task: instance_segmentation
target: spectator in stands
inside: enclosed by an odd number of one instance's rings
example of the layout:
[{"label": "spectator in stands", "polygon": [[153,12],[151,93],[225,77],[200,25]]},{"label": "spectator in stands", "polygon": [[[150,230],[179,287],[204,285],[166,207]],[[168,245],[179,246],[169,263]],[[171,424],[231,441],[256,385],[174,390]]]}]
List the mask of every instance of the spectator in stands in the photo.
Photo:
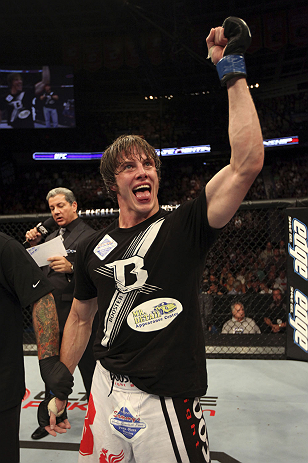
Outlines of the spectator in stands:
[{"label": "spectator in stands", "polygon": [[207,332],[210,334],[219,334],[219,330],[218,329],[213,322],[212,317],[210,317],[207,324]]},{"label": "spectator in stands", "polygon": [[242,284],[240,280],[236,279],[235,278],[232,287],[233,288],[228,291],[229,296],[230,295],[243,294],[241,293],[245,292],[245,285]]},{"label": "spectator in stands", "polygon": [[226,286],[227,293],[228,293],[233,290],[233,286],[235,279],[233,275],[229,272],[228,275],[227,282],[225,288]]},{"label": "spectator in stands", "polygon": [[279,249],[280,255],[285,256],[286,256],[285,240],[284,242],[284,240],[280,240],[279,245]]},{"label": "spectator in stands", "polygon": [[264,250],[262,251],[260,255],[260,259],[265,260],[263,261],[267,262],[267,260],[273,256],[272,242],[268,241]]},{"label": "spectator in stands", "polygon": [[265,267],[265,263],[263,260],[259,259],[256,262],[256,274],[259,280],[262,281],[265,279],[266,275]]},{"label": "spectator in stands", "polygon": [[283,268],[283,270],[280,270],[279,275],[276,279],[274,285],[275,289],[277,287],[281,289],[282,293],[285,293],[287,289],[287,281],[286,272]]},{"label": "spectator in stands", "polygon": [[237,301],[231,304],[232,319],[226,322],[223,326],[221,333],[224,334],[260,334],[261,332],[258,326],[252,318],[245,317],[245,311],[243,303],[239,301]]},{"label": "spectator in stands", "polygon": [[286,322],[287,318],[287,308],[285,303],[283,300],[282,293],[280,288],[274,288],[272,291],[272,302],[269,307],[267,312],[264,317],[264,332],[268,332],[277,333],[285,332],[287,324]]},{"label": "spectator in stands", "polygon": [[226,289],[217,282],[212,282],[209,287],[207,291],[206,290],[206,294],[211,295],[221,295],[226,294]]},{"label": "spectator in stands", "polygon": [[281,268],[285,266],[286,258],[280,254],[280,251],[278,247],[275,247],[273,251],[273,255],[267,260],[266,269],[269,270],[270,270],[272,266],[275,266],[275,270],[280,271]]},{"label": "spectator in stands", "polygon": [[268,287],[266,283],[262,281],[261,281],[259,286],[260,292],[259,290],[260,294],[272,294],[272,289]]},{"label": "spectator in stands", "polygon": [[218,287],[217,288],[216,292],[222,289],[220,284],[219,283],[218,279],[214,273],[210,273],[208,278],[205,278],[202,285],[202,292],[206,293],[210,291],[212,287],[212,292],[214,287]]},{"label": "spectator in stands", "polygon": [[260,282],[258,278],[255,274],[251,274],[250,278],[247,280],[246,285],[246,293],[251,294],[259,293],[259,288]]},{"label": "spectator in stands", "polygon": [[246,279],[245,276],[247,272],[246,269],[247,268],[243,265],[239,268],[236,274],[236,280],[239,280],[245,287],[245,283]]},{"label": "spectator in stands", "polygon": [[276,281],[277,275],[275,269],[272,269],[267,273],[266,278],[266,283],[269,288],[273,289],[274,286]]},{"label": "spectator in stands", "polygon": [[228,275],[228,270],[227,266],[224,266],[221,271],[220,276],[220,285],[225,286],[227,285]]}]

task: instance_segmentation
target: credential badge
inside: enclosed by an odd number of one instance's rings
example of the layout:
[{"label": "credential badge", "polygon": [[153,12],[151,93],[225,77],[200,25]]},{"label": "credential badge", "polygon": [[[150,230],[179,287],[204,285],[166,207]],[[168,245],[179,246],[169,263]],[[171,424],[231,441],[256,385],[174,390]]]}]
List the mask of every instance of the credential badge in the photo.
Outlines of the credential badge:
[{"label": "credential badge", "polygon": [[97,257],[101,260],[104,260],[106,257],[118,244],[116,241],[107,234],[97,245],[93,251]]}]

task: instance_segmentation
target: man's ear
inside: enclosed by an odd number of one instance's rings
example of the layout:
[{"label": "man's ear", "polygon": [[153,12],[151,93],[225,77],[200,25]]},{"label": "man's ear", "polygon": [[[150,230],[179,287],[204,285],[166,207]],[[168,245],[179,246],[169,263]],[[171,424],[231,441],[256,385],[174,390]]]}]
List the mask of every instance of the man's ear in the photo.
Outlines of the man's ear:
[{"label": "man's ear", "polygon": [[72,204],[74,212],[78,211],[77,210],[77,208],[78,206],[76,201],[75,200]]},{"label": "man's ear", "polygon": [[117,185],[112,185],[111,187],[110,185],[110,190],[116,192],[117,190]]}]

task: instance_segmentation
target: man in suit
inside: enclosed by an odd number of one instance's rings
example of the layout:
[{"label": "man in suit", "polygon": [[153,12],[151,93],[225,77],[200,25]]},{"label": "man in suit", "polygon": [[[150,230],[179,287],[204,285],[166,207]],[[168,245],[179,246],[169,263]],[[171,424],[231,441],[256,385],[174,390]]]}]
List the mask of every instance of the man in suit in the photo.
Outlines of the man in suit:
[{"label": "man in suit", "polygon": [[[59,227],[46,238],[46,242],[60,235],[62,236],[67,256],[49,256],[50,265],[42,268],[44,273],[50,281],[54,288],[53,294],[55,299],[59,322],[60,338],[60,344],[62,337],[65,323],[71,308],[75,283],[74,278],[74,262],[77,248],[80,242],[94,233],[94,230],[78,217],[77,208],[77,202],[73,192],[69,189],[60,187],[49,191],[46,198],[54,220]],[[89,399],[93,373],[95,366],[95,362],[93,354],[93,345],[96,328],[94,327],[89,343],[85,352],[78,365],[80,370],[88,398]],[[42,241],[42,236],[36,227],[26,232],[26,238],[32,247],[38,244]],[[49,434],[44,428],[38,427],[31,436],[34,440],[41,439]]]}]

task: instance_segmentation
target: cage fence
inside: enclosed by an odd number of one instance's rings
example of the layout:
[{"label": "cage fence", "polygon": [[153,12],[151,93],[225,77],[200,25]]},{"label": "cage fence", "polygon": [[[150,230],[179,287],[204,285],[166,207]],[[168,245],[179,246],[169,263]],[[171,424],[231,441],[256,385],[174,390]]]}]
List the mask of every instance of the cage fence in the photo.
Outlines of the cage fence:
[{"label": "cage fence", "polygon": [[[227,358],[282,359],[286,358],[286,328],[282,327],[278,332],[274,332],[264,319],[269,319],[274,323],[280,324],[287,320],[287,301],[285,208],[304,204],[294,200],[274,200],[244,202],[234,217],[222,231],[208,254],[201,283],[199,296],[201,319],[205,341],[205,346],[208,358]],[[48,218],[51,214],[27,214],[27,215],[0,216],[0,230],[24,244],[26,231]],[[79,211],[79,215],[96,230],[107,227],[117,216],[117,211],[100,209],[90,210]],[[37,349],[32,324],[31,308],[27,307],[24,313],[23,347],[26,355],[36,354]],[[230,309],[240,306],[244,312],[245,323],[237,324]],[[280,289],[281,297],[278,302],[274,300],[275,289]]]}]

